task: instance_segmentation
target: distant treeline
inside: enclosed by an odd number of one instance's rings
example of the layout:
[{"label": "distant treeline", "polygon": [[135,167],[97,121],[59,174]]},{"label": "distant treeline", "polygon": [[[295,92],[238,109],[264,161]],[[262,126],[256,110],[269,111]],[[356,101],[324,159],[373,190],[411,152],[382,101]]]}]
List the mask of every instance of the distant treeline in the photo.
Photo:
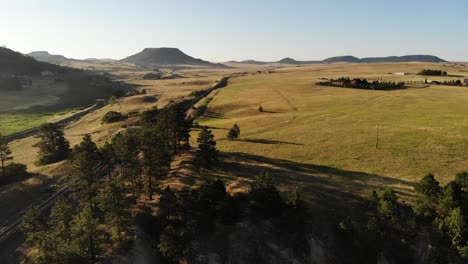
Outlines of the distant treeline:
[{"label": "distant treeline", "polygon": [[436,81],[432,81],[431,84],[441,85],[452,86],[463,86],[463,85],[462,81],[458,80],[449,80],[451,81],[446,81],[440,82]]},{"label": "distant treeline", "polygon": [[397,82],[376,81],[370,82],[365,79],[353,79],[343,77],[338,79],[331,79],[328,81],[316,83],[319,85],[324,86],[340,87],[360,89],[381,90],[386,90],[399,89],[404,87],[405,83],[401,82],[395,83]]},{"label": "distant treeline", "polygon": [[445,71],[437,70],[425,69],[423,70],[417,74],[421,75],[436,76],[447,76],[447,72]]}]

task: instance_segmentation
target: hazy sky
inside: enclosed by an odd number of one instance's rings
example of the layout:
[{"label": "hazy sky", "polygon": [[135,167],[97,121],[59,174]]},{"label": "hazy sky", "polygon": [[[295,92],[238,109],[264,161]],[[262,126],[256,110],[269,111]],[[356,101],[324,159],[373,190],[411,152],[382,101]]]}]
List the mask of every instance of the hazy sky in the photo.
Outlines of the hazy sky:
[{"label": "hazy sky", "polygon": [[82,0],[77,1],[59,0],[0,0],[0,44],[21,52],[44,50],[74,58],[87,58],[91,57],[119,59],[140,51],[146,47],[177,47],[191,56],[216,61],[252,59],[263,60],[276,60],[286,57],[304,60],[316,60],[338,55],[375,56],[418,54],[430,54],[454,61],[468,61],[468,1],[464,0],[413,0],[270,0],[266,1],[260,0],[134,0],[130,1]]}]

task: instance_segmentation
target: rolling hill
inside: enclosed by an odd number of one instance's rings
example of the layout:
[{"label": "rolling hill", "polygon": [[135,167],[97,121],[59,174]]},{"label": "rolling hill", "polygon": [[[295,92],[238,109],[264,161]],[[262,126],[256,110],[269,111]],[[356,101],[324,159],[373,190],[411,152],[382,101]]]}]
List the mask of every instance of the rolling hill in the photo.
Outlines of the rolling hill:
[{"label": "rolling hill", "polygon": [[43,62],[38,61],[32,57],[26,56],[18,52],[5,48],[0,48],[0,75],[40,75],[44,71],[58,72],[60,73],[67,72],[71,71],[71,69]]},{"label": "rolling hill", "polygon": [[145,48],[144,50],[138,53],[128,57],[121,60],[123,62],[133,63],[137,65],[143,66],[158,65],[167,65],[171,66],[176,65],[186,65],[206,67],[212,67],[223,68],[228,66],[221,64],[217,64],[206,61],[199,59],[194,58],[186,54],[180,50],[176,48]]}]

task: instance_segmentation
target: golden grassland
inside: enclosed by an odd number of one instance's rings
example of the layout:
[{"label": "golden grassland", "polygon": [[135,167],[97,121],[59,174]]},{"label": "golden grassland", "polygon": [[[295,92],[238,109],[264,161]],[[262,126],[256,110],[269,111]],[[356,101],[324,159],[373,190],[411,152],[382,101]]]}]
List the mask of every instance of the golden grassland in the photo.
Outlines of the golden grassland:
[{"label": "golden grassland", "polygon": [[[441,80],[463,79],[466,74],[463,66],[435,64],[407,63],[403,64],[359,64],[319,65],[304,67],[277,69],[272,73],[234,78],[227,88],[219,91],[208,105],[208,111],[198,122],[213,129],[221,153],[226,153],[230,164],[219,170],[219,176],[236,178],[240,175],[249,180],[256,173],[268,170],[286,187],[296,186],[317,192],[319,186],[325,194],[333,191],[362,193],[371,188],[393,187],[403,194],[410,195],[411,184],[428,173],[434,173],[443,184],[451,181],[456,173],[468,169],[468,87],[430,86],[410,82],[424,82],[425,78]],[[336,78],[340,77],[365,78],[372,80],[379,79],[408,82],[410,87],[406,89],[390,91],[380,91],[316,86],[320,78]],[[447,70],[451,76],[430,78],[414,74],[425,68]],[[230,141],[226,139],[227,131],[236,123],[241,127],[241,136],[238,140]],[[381,125],[379,149],[376,149],[376,125]],[[394,72],[405,72],[413,74],[398,77]],[[264,112],[258,112],[258,106],[263,106]],[[196,144],[194,131],[192,145]]]},{"label": "golden grassland", "polygon": [[[411,198],[411,184],[431,171],[443,183],[451,180],[456,172],[468,169],[467,139],[468,87],[429,86],[418,83],[409,83],[410,88],[393,91],[376,91],[316,86],[320,78],[350,77],[412,82],[422,82],[426,77],[414,74],[425,68],[446,70],[453,76],[428,78],[434,80],[462,79],[467,75],[463,66],[435,64],[407,63],[402,64],[342,64],[281,68],[274,69],[267,66],[220,70],[193,69],[176,72],[185,77],[171,80],[143,80],[142,75],[147,72],[124,69],[112,73],[119,78],[147,90],[147,94],[124,98],[115,104],[106,106],[65,127],[65,134],[72,146],[79,143],[84,134],[91,134],[94,140],[100,145],[134,122],[136,118],[114,124],[101,124],[102,116],[110,110],[126,113],[145,110],[155,106],[161,107],[173,100],[177,100],[195,91],[208,88],[222,76],[233,75],[228,87],[218,90],[209,96],[211,100],[203,100],[199,105],[208,103],[208,111],[198,121],[203,125],[209,126],[215,134],[222,157],[220,164],[209,170],[192,171],[191,160],[193,152],[176,161],[170,177],[165,183],[172,183],[180,186],[196,184],[202,179],[221,178],[228,181],[230,192],[241,192],[246,190],[252,178],[266,170],[277,178],[281,189],[300,188],[307,200],[320,202],[323,197],[341,202],[343,198],[355,200],[354,194],[361,195],[371,188],[393,187],[405,197]],[[56,185],[66,180],[71,173],[67,162],[47,166],[35,167],[34,162],[38,151],[32,146],[38,140],[31,137],[10,143],[15,161],[27,164],[35,176],[1,190],[0,211],[21,199],[24,204],[46,194]],[[241,127],[241,136],[238,140],[230,141],[226,139],[227,130],[236,123]],[[376,124],[382,125],[379,150],[375,148]],[[192,133],[192,146],[196,146],[197,128]],[[158,101],[150,102],[144,100],[144,96],[154,96]],[[394,75],[395,71],[413,73],[405,76]],[[264,107],[264,112],[257,111],[260,105]]]},{"label": "golden grassland", "polygon": [[[180,99],[189,96],[191,92],[211,87],[220,76],[225,76],[224,72],[211,72],[184,73],[184,78],[169,80],[142,80],[143,71],[139,73],[115,72],[121,80],[138,85],[139,89],[145,89],[147,94],[123,98],[114,104],[106,106],[83,117],[79,120],[66,126],[64,132],[72,147],[80,142],[84,134],[90,134],[95,142],[100,145],[109,140],[118,132],[133,124],[138,119],[134,117],[122,122],[107,124],[101,122],[102,117],[109,111],[117,111],[127,114],[131,112],[140,112],[155,107],[162,107],[171,101]],[[36,166],[37,150],[33,145],[39,141],[34,136],[14,141],[9,144],[13,154],[14,162],[26,164],[32,176],[15,183],[0,188],[0,222],[4,221],[24,208],[42,197],[46,197],[52,193],[54,189],[69,180],[72,175],[70,163],[66,161],[46,166]],[[143,98],[150,95],[158,100],[148,102]]]}]

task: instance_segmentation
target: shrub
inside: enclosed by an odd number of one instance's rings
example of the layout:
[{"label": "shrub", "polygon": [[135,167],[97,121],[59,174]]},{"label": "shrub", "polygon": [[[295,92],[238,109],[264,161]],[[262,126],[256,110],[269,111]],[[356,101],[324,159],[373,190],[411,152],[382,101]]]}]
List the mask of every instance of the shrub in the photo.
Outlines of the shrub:
[{"label": "shrub", "polygon": [[119,112],[113,111],[109,111],[103,116],[102,121],[105,123],[112,123],[121,121],[126,119],[127,117]]},{"label": "shrub", "polygon": [[27,173],[27,166],[23,164],[13,162],[5,166],[6,173],[7,177],[15,176],[19,176],[26,175]]},{"label": "shrub", "polygon": [[261,105],[258,109],[259,112],[263,112],[264,110],[262,106]]}]

